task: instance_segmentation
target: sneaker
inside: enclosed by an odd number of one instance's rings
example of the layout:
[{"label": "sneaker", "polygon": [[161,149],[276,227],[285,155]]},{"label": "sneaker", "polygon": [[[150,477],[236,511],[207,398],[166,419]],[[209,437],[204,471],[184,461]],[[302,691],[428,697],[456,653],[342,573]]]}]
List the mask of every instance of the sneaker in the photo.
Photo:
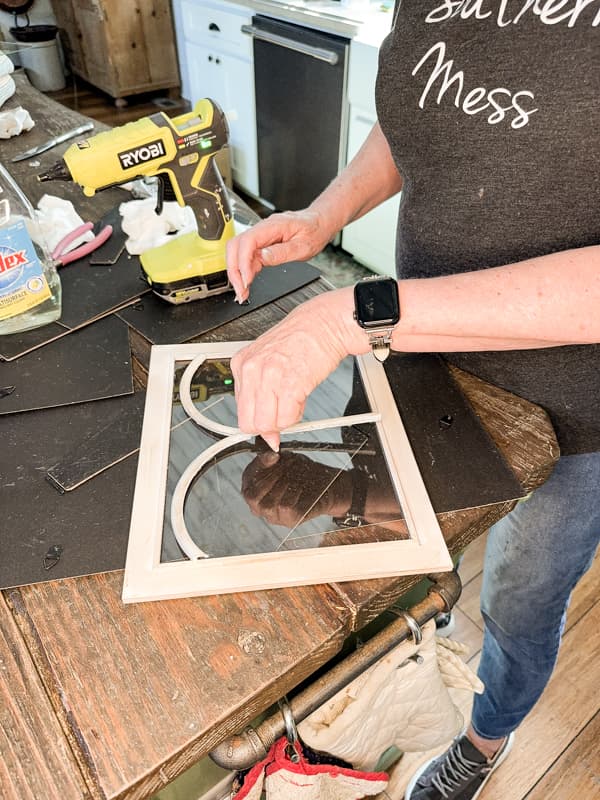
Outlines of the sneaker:
[{"label": "sneaker", "polygon": [[515,733],[511,733],[492,759],[487,759],[464,735],[456,739],[446,752],[424,764],[411,779],[405,793],[405,800],[474,800],[478,798],[492,772],[504,761],[512,746]]},{"label": "sneaker", "polygon": [[436,615],[435,619],[436,633],[438,637],[446,638],[451,636],[455,629],[456,625],[454,614],[451,612],[443,612]]}]

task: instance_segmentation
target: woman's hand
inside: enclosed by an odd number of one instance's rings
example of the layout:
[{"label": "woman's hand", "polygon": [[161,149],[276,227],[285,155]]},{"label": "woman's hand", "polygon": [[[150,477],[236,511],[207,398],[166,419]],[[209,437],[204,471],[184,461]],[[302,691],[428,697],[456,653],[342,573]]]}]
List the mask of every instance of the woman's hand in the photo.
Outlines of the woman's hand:
[{"label": "woman's hand", "polygon": [[242,431],[261,435],[273,450],[279,450],[279,431],[291,426],[301,419],[307,397],[338,365],[346,355],[369,352],[368,339],[353,318],[353,291],[351,287],[322,294],[298,306],[281,322],[233,357],[231,366],[234,377],[238,416],[238,425]]},{"label": "woman's hand", "polygon": [[230,240],[227,244],[227,261],[229,278],[234,288],[238,303],[248,299],[250,283],[264,266],[273,266],[294,260],[307,260],[321,251],[333,237],[336,231],[328,228],[322,215],[309,209],[300,211],[277,213],[258,223],[243,233]]}]

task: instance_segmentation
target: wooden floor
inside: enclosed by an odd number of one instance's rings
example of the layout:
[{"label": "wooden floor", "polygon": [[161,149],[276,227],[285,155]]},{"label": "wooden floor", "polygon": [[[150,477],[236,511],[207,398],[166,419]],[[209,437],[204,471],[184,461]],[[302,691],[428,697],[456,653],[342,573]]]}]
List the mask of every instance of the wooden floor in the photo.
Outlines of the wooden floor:
[{"label": "wooden floor", "polygon": [[[492,777],[479,800],[600,800],[600,554],[575,591],[568,614],[567,624],[556,670],[541,700],[517,731],[514,749],[510,756]],[[469,644],[471,651],[469,663],[476,669],[479,658],[483,634],[479,603],[482,575],[482,564],[485,542],[482,537],[468,548],[459,570],[464,589],[455,611],[456,629],[451,638]],[[402,800],[406,783],[416,767],[432,754],[405,756],[397,767],[389,788],[380,800]],[[458,693],[455,698],[466,717],[469,712],[469,698]]]},{"label": "wooden floor", "polygon": [[[563,644],[556,671],[543,697],[518,731],[514,751],[490,781],[479,800],[600,800],[600,554],[576,590],[570,609]],[[152,100],[161,97],[161,93],[131,98],[127,107],[118,109],[112,100],[80,80],[71,78],[67,89],[50,95],[65,105],[113,127],[161,110]],[[457,625],[453,638],[469,644],[472,653],[469,663],[476,669],[483,635],[479,606],[484,540],[480,539],[467,550],[460,569],[464,590],[455,612]],[[389,789],[382,797],[392,800],[402,800],[407,777],[428,754],[418,756],[405,756],[392,777]],[[185,101],[178,100],[176,107],[162,109],[170,116],[186,111]],[[464,712],[468,716],[468,699],[456,697],[464,706]]]},{"label": "wooden floor", "polygon": [[[127,99],[127,105],[121,108],[116,106],[112,98],[76,76],[68,76],[67,85],[63,90],[47,93],[50,97],[66,106],[107,125],[114,126],[120,125],[163,110],[169,117],[182,113],[188,109],[188,103],[177,96],[167,95],[162,91],[134,96]],[[165,100],[168,107],[162,107]]]}]

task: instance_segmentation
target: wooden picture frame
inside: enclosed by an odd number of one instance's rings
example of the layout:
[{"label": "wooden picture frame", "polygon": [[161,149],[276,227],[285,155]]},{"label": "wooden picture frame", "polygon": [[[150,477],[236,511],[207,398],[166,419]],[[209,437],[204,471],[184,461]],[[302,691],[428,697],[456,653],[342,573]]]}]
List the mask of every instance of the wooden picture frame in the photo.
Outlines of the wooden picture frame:
[{"label": "wooden picture frame", "polygon": [[[205,360],[230,359],[247,342],[188,344],[152,347],[145,410],[122,594],[124,603],[384,577],[451,570],[453,565],[411,448],[382,365],[370,354],[356,359],[370,411],[366,413],[301,422],[287,430],[286,434],[352,426],[367,423],[375,425],[392,483],[403,514],[409,537],[389,540],[353,543],[281,551],[210,557],[195,543],[186,528],[184,510],[187,492],[201,466],[220,452],[255,437],[240,432],[237,428],[210,420],[197,410],[190,396],[190,383],[193,374]],[[172,494],[171,509],[165,509],[175,374],[177,364],[187,364],[179,385],[180,401],[188,416],[205,429],[222,437],[192,460],[181,476]],[[169,512],[173,531],[186,560],[161,561],[164,518]]]}]

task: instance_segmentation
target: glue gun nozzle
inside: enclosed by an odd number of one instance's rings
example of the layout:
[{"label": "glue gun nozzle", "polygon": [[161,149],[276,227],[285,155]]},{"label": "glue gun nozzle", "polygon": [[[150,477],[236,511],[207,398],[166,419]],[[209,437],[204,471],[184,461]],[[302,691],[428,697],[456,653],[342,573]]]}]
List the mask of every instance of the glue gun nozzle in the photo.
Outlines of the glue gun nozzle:
[{"label": "glue gun nozzle", "polygon": [[59,180],[72,181],[72,176],[67,166],[63,160],[60,160],[51,167],[50,169],[43,173],[37,175],[38,182],[43,182],[55,180]]}]

